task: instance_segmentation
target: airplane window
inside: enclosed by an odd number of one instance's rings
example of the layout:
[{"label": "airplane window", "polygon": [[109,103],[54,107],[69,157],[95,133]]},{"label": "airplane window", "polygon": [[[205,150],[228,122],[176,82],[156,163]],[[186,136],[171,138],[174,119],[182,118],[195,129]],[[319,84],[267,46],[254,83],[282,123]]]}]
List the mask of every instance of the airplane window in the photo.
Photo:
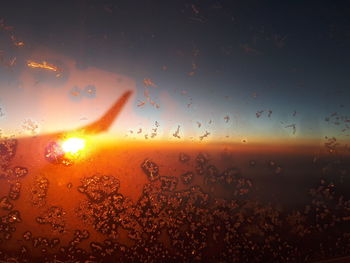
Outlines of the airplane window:
[{"label": "airplane window", "polygon": [[350,262],[350,104],[349,53],[350,37],[350,4],[345,1],[280,1],[180,0],[174,1],[79,0],[75,1],[9,1],[1,3],[0,14],[0,262],[54,263],[61,262],[228,262],[294,262]]}]

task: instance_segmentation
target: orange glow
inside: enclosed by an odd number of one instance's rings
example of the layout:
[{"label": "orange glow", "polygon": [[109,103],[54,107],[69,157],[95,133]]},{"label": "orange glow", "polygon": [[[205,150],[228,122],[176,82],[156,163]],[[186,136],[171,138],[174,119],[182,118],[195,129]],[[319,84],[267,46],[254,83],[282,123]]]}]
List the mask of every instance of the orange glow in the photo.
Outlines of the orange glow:
[{"label": "orange glow", "polygon": [[23,41],[21,41],[17,40],[15,36],[14,35],[10,35],[12,36],[10,37],[13,43],[16,47],[23,47],[25,45]]},{"label": "orange glow", "polygon": [[14,45],[18,47],[23,47],[25,45],[23,41],[17,41],[19,42],[14,42]]},{"label": "orange glow", "polygon": [[28,62],[27,60],[27,66],[31,68],[38,69],[44,69],[55,72],[58,72],[57,77],[60,76],[60,72],[59,74],[60,69],[54,65],[50,64],[49,64],[45,61],[44,61],[41,63],[40,63],[33,61],[29,60]]}]

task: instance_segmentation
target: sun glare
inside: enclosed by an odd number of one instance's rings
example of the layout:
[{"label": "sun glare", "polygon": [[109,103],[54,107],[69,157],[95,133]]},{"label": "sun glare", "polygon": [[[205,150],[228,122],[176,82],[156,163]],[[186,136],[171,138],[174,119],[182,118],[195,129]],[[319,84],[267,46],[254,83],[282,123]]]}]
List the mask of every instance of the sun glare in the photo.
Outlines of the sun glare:
[{"label": "sun glare", "polygon": [[63,151],[66,153],[72,154],[76,154],[77,153],[85,148],[85,139],[79,138],[72,137],[74,138],[69,138],[63,142],[62,147]]}]

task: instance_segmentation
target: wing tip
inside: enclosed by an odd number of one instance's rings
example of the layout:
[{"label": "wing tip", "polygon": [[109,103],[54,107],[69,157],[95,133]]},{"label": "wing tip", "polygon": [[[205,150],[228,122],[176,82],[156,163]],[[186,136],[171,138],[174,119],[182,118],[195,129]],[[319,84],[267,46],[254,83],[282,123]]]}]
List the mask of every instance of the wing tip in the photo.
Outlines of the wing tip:
[{"label": "wing tip", "polygon": [[121,111],[127,102],[130,97],[133,93],[132,89],[127,91],[123,93],[115,103],[108,109],[104,115],[94,122],[87,125],[79,129],[77,130],[88,134],[96,134],[107,131],[110,127]]}]

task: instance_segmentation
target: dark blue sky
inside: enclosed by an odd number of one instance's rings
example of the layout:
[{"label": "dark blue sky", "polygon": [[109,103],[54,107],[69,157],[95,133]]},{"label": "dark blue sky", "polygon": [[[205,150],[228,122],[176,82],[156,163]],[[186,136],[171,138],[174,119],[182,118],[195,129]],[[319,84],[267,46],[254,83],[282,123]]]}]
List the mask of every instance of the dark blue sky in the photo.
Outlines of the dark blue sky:
[{"label": "dark blue sky", "polygon": [[[217,138],[270,137],[307,138],[320,138],[324,136],[336,136],[346,140],[350,130],[345,126],[349,115],[350,81],[349,76],[350,62],[350,4],[344,1],[154,1],[11,1],[1,4],[0,15],[7,24],[15,27],[14,33],[27,44],[21,51],[8,45],[5,33],[1,35],[2,50],[10,57],[16,55],[17,63],[14,70],[10,72],[4,67],[0,69],[1,77],[8,83],[15,82],[23,70],[25,62],[33,51],[44,47],[77,61],[78,68],[83,70],[92,67],[125,75],[136,81],[137,91],[134,108],[137,114],[154,122],[158,118],[173,129],[179,124],[186,126],[190,123],[216,121],[216,127],[207,127]],[[142,81],[148,77],[184,108],[179,111],[179,116],[160,116],[159,110],[149,105],[141,110],[136,106],[138,100],[144,100],[144,86]],[[344,122],[334,125],[323,120],[335,111]],[[296,124],[296,134],[284,126]],[[233,125],[227,124],[222,120],[228,114]],[[8,91],[9,85],[2,84],[0,93]],[[256,118],[256,112],[264,110],[263,116]],[[7,98],[2,104],[10,105],[11,101]],[[267,117],[268,110],[272,110],[271,118]]]}]

